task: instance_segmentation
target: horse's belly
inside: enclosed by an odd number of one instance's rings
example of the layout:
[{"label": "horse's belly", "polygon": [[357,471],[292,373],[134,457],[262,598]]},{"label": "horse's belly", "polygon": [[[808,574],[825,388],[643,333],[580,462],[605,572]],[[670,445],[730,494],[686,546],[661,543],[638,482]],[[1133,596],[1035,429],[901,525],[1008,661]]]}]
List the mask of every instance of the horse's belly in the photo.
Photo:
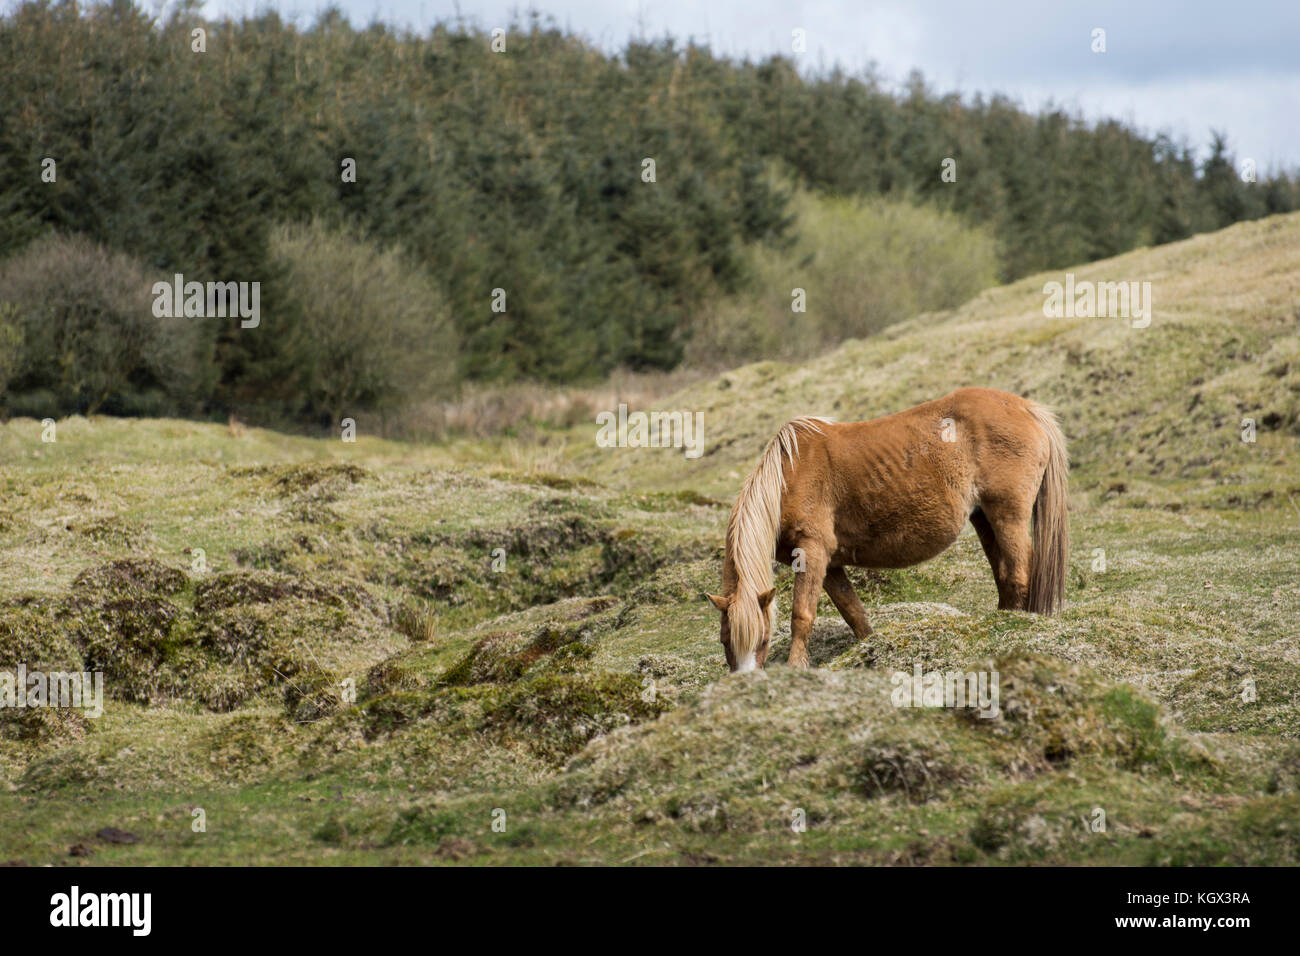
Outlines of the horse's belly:
[{"label": "horse's belly", "polygon": [[870,522],[865,528],[853,529],[854,533],[840,534],[833,563],[854,566],[883,569],[908,567],[934,558],[952,546],[958,538],[965,523],[964,517],[937,514],[925,517],[910,516],[908,520]]}]

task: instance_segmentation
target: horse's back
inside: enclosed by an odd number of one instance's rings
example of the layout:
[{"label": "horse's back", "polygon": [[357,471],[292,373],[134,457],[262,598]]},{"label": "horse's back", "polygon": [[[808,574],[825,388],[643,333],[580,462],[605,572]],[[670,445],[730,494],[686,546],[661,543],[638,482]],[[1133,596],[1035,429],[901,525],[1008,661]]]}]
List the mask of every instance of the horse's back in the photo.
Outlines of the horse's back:
[{"label": "horse's back", "polygon": [[817,523],[836,544],[836,563],[881,567],[903,567],[928,559],[950,546],[983,496],[1024,500],[1031,487],[1036,489],[1046,461],[1047,443],[1035,420],[1034,403],[1017,395],[987,388],[965,388],[891,415],[867,421],[824,425],[820,434],[801,439],[800,456],[786,498],[783,524],[793,540]]}]

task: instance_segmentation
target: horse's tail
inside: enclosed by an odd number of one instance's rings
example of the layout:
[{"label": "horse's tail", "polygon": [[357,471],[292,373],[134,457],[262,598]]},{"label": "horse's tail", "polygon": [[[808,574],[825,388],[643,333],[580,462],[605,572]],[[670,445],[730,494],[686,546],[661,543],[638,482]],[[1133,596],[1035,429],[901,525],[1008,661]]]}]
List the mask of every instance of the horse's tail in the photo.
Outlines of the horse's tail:
[{"label": "horse's tail", "polygon": [[1049,442],[1049,456],[1033,508],[1032,553],[1031,557],[1027,608],[1030,612],[1052,614],[1063,605],[1068,563],[1069,535],[1067,505],[1067,485],[1068,459],[1065,440],[1051,409],[1032,403],[1030,410]]}]

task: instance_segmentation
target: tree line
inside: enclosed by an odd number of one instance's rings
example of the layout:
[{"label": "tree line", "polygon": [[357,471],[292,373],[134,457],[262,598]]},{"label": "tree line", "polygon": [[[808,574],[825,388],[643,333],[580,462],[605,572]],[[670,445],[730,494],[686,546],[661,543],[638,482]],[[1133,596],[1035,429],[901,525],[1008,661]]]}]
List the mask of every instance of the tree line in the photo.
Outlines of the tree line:
[{"label": "tree line", "polygon": [[[900,93],[869,75],[800,72],[792,56],[740,63],[665,37],[606,53],[534,16],[499,35],[457,22],[442,22],[419,36],[378,24],[356,29],[333,9],[302,30],[269,13],[241,20],[208,21],[191,5],[158,20],[126,0],[93,6],[38,0],[0,19],[0,326],[0,391],[8,413],[239,414],[273,422],[324,422],[346,407],[380,412],[453,390],[460,381],[588,381],[616,369],[669,369],[692,360],[693,323],[701,312],[745,291],[757,249],[779,252],[798,245],[792,190],[844,197],[887,196],[948,211],[995,237],[1001,279],[1102,257],[1300,206],[1300,183],[1285,171],[1244,182],[1224,137],[1216,135],[1203,163],[1189,146],[1112,121],[1091,124],[1057,109],[1031,114],[1007,99],[937,95],[918,76]],[[203,318],[178,331],[139,313],[138,282],[170,279],[175,272],[207,281],[260,281],[263,322],[254,330]],[[115,329],[129,330],[117,348],[104,350]],[[790,261],[793,287],[802,262]]]}]

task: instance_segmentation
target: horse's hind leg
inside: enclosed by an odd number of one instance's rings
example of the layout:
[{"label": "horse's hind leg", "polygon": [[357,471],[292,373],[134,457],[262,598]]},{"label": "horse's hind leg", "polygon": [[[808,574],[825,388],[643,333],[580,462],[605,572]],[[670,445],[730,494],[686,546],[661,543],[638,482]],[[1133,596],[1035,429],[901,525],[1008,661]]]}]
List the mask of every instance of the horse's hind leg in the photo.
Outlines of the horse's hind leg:
[{"label": "horse's hind leg", "polygon": [[970,515],[970,522],[975,529],[994,575],[999,597],[998,609],[1007,609],[1009,597],[1001,554],[992,526],[982,510],[977,509]]},{"label": "horse's hind leg", "polygon": [[832,567],[827,570],[824,582],[824,588],[858,640],[864,643],[873,633],[864,608],[844,569],[840,567]]},{"label": "horse's hind leg", "polygon": [[1030,523],[1029,514],[1021,514],[1019,509],[982,505],[971,516],[970,520],[976,530],[994,573],[999,595],[998,608],[1002,610],[1023,610],[1027,608],[1029,572],[1031,552]]}]

